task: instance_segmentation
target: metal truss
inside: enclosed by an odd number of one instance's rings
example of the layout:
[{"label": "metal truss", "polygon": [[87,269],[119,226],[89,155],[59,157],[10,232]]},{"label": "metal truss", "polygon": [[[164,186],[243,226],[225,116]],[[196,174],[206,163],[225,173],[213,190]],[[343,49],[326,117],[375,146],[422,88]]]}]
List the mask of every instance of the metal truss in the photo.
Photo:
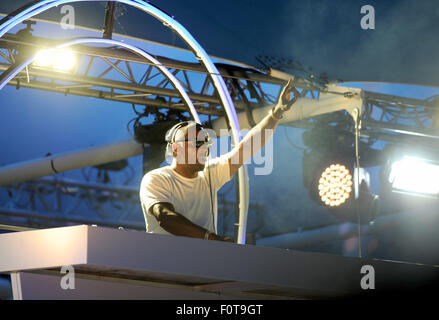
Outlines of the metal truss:
[{"label": "metal truss", "polygon": [[[101,182],[84,182],[64,178],[60,179],[55,177],[55,179],[44,178],[15,184],[1,190],[0,199],[0,229],[11,229],[7,226],[31,228],[46,228],[78,224],[85,224],[137,230],[145,230],[144,224],[138,221],[143,214],[139,204],[138,188],[130,186],[109,184]],[[230,214],[235,215],[237,203],[226,200],[225,195],[229,192],[224,192],[219,195],[218,201],[219,211],[223,213],[225,220],[230,220]],[[258,224],[254,232],[263,226],[262,218],[266,209],[264,204],[249,204],[249,210],[257,216]],[[233,232],[223,223],[222,234]]]},{"label": "metal truss", "polygon": [[422,145],[426,145],[437,148],[439,140],[439,99],[435,97],[424,100],[401,97],[371,92],[365,92],[363,119],[363,134],[375,139],[406,143],[413,143]]},{"label": "metal truss", "polygon": [[76,224],[93,224],[111,227],[122,227],[130,229],[144,230],[144,224],[138,221],[143,215],[140,207],[137,188],[123,185],[115,185],[77,181],[68,179],[38,179],[38,180],[19,183],[2,189],[0,212],[0,224],[40,228],[45,227],[52,227]]},{"label": "metal truss", "polygon": [[[152,64],[135,54],[120,48],[100,48],[81,45],[74,48],[80,62],[72,73],[59,72],[31,66],[8,83],[18,88],[30,88],[61,93],[65,95],[77,95],[146,106],[150,113],[154,113],[161,109],[172,109],[178,112],[187,112],[188,110],[179,94],[165,76]],[[369,128],[369,132],[376,132],[376,129],[416,135],[420,134],[425,137],[436,136],[433,126],[437,118],[438,100],[419,100],[364,91],[363,129]],[[277,87],[279,93],[285,81],[273,77],[256,69],[245,68],[229,64],[216,64],[225,81],[236,108],[237,112],[246,112],[250,123],[254,123],[250,111],[254,108],[263,107],[275,103],[278,97],[268,92],[273,92],[273,86]],[[224,110],[207,73],[201,64],[185,62],[162,57],[155,57],[176,76],[186,90],[198,113],[216,117],[225,116]],[[56,41],[34,37],[29,34],[18,31],[17,35],[7,34],[0,42],[0,70],[4,71],[37,51],[56,45]],[[308,81],[296,77],[294,85],[302,90],[301,95],[317,99],[322,90]],[[291,126],[308,127],[305,120],[300,123],[292,123]],[[135,75],[132,70],[143,70]]]},{"label": "metal truss", "polygon": [[[66,73],[30,66],[18,76],[8,83],[19,88],[24,87],[50,91],[59,93],[91,97],[146,106],[153,110],[161,108],[174,109],[183,112],[187,110],[179,94],[172,86],[166,77],[161,74],[155,66],[135,54],[119,48],[100,48],[85,46],[75,46],[74,51],[77,55],[80,62],[72,73]],[[156,58],[178,78],[196,107],[198,113],[216,116],[223,116],[224,112],[221,106],[221,102],[215,91],[208,74],[201,64],[184,62],[161,57]],[[267,97],[259,83],[263,81],[280,85],[283,81],[268,77],[258,71],[236,67],[232,68],[220,65],[220,73],[227,79],[229,91],[233,93],[237,111],[243,111],[245,107],[239,98],[244,93],[238,90],[242,85],[242,78],[247,79],[251,89],[251,93],[259,106]],[[5,35],[4,40],[0,40],[0,70],[5,71],[19,61],[41,49],[54,46],[57,42],[31,36],[15,35]],[[133,70],[143,69],[141,76],[134,76]]]}]

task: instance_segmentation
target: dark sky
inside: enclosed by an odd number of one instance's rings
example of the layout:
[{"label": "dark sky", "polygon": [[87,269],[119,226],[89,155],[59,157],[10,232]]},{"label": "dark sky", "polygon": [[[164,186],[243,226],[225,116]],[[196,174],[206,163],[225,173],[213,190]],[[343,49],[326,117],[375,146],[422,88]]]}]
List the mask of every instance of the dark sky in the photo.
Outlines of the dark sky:
[{"label": "dark sky", "polygon": [[[235,1],[230,0],[216,1],[188,0],[183,1],[171,0],[157,0],[152,2],[172,16],[191,32],[209,54],[257,65],[256,55],[263,55],[296,59],[306,66],[311,66],[316,73],[326,72],[331,78],[357,81],[362,80],[439,85],[439,64],[435,63],[439,52],[439,43],[436,38],[439,33],[439,9],[436,0],[365,1],[361,0],[308,0],[290,1],[286,0],[258,1],[245,0]],[[120,5],[117,21],[114,28],[118,32],[171,44],[183,45],[175,35],[153,18],[137,9],[126,5]],[[76,23],[100,29],[103,25],[105,2],[72,3],[76,13]],[[363,30],[360,26],[360,21],[363,16],[360,12],[362,6],[368,4],[375,8],[375,30]],[[23,0],[9,1],[0,0],[0,12],[8,13],[29,1]],[[39,16],[56,20],[61,18],[60,8],[55,8]]]}]

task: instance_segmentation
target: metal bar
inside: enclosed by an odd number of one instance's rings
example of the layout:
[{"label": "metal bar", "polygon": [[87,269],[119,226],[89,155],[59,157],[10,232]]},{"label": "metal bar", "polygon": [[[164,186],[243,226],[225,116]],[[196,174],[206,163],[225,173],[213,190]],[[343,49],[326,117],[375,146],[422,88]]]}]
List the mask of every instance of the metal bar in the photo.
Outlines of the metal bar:
[{"label": "metal bar", "polygon": [[[88,89],[71,89],[68,93],[72,95],[91,97],[107,100],[120,102],[124,102],[132,104],[145,105],[152,107],[162,108],[166,107],[184,111],[188,111],[185,106],[181,106],[163,105],[163,103],[153,99],[141,99],[134,97],[118,97],[112,96],[110,92]],[[20,82],[20,87],[37,89],[60,93],[65,94],[65,90],[61,88],[56,88],[45,82],[31,80],[30,83],[24,83]],[[222,116],[223,112],[216,110],[211,111],[209,108],[196,107],[197,112],[203,114],[211,114],[217,116]],[[7,85],[17,86],[19,81],[13,79]],[[161,90],[167,90],[166,88]]]},{"label": "metal bar", "polygon": [[[186,82],[187,85],[185,87],[189,90],[187,91],[193,92],[192,88],[191,87],[190,82],[188,77],[187,72],[185,69],[183,72]],[[183,83],[182,84],[183,86]]]},{"label": "metal bar", "polygon": [[15,58],[12,52],[11,48],[8,48],[8,53],[9,51],[10,58],[12,61],[12,63],[15,63]]},{"label": "metal bar", "polygon": [[87,76],[94,60],[95,58],[96,57],[92,56],[91,55],[90,60],[87,66],[86,70],[84,74],[84,76]]},{"label": "metal bar", "polygon": [[120,97],[143,97],[150,96],[153,94],[140,93],[142,94],[131,94],[119,95],[115,95],[113,96],[117,98]]},{"label": "metal bar", "polygon": [[[42,70],[31,68],[28,73],[32,76],[42,78],[50,78],[62,81],[67,81],[82,84],[88,84],[96,86],[140,92],[141,93],[147,93],[180,98],[178,91],[171,89],[161,88],[149,86],[144,86],[137,84],[124,82],[120,81],[97,78],[88,76],[88,77],[73,75]],[[204,101],[210,103],[221,104],[218,98],[199,94],[189,93],[189,97],[194,101]],[[9,69],[10,65],[0,64],[0,70],[5,70]]]},{"label": "metal bar", "polygon": [[[161,87],[163,88],[169,83],[169,79],[166,78],[164,79],[158,84],[157,83],[157,87]],[[180,70],[177,70],[177,69],[172,72],[172,73],[175,77],[177,74]]]},{"label": "metal bar", "polygon": [[[74,51],[77,53],[91,56],[114,59],[133,62],[137,63],[153,65],[152,63],[127,50],[121,49],[94,47],[83,45],[76,45]],[[285,80],[274,77],[261,72],[255,68],[254,69],[235,66],[239,70],[243,70],[246,72],[245,77],[235,75],[233,71],[231,75],[229,70],[221,66],[221,64],[217,64],[217,68],[221,76],[225,78],[241,78],[245,80],[259,82],[264,82],[272,84],[281,85],[285,85]],[[155,56],[160,63],[165,67],[169,69],[177,69],[200,73],[209,74],[201,63],[195,63],[185,62],[160,56]],[[13,34],[6,34],[2,40],[6,42],[39,47],[42,47],[40,43],[58,43],[59,41],[52,40],[43,38],[35,37],[25,42],[20,40]],[[300,79],[295,79],[294,85],[299,88],[306,87],[310,86]]]},{"label": "metal bar", "polygon": [[129,80],[134,82],[133,79],[131,79],[129,75],[128,75],[118,67],[117,68],[117,64],[114,64],[106,58],[101,58],[105,61],[110,65],[116,70]]},{"label": "metal bar", "polygon": [[63,223],[59,225],[65,225],[66,223],[85,224],[94,224],[102,226],[115,227],[123,226],[123,227],[132,229],[141,230],[145,230],[143,224],[139,223],[108,220],[94,220],[75,218],[70,217],[66,218],[53,215],[45,215],[34,211],[19,209],[0,208],[0,215],[5,216],[14,217],[33,218]]},{"label": "metal bar", "polygon": [[112,39],[112,37],[114,26],[115,15],[116,7],[116,3],[112,1],[109,1],[106,3],[105,14],[104,28],[103,37],[105,39]]},{"label": "metal bar", "polygon": [[132,82],[136,82],[134,78],[134,76],[131,68],[128,61],[125,61],[126,66],[130,76],[130,78]]},{"label": "metal bar", "polygon": [[0,224],[0,230],[8,231],[12,231],[16,232],[23,231],[35,230],[35,228],[24,227],[22,226],[10,225]]},{"label": "metal bar", "polygon": [[86,183],[74,180],[68,179],[57,180],[49,179],[38,179],[34,180],[27,181],[30,183],[34,183],[50,185],[72,186],[79,187],[85,189],[92,189],[106,191],[116,192],[133,193],[137,194],[139,190],[135,187],[119,185],[118,186],[105,184],[95,183]]},{"label": "metal bar", "polygon": [[62,202],[61,195],[62,195],[59,187],[57,183],[55,186],[56,200],[56,206],[55,211],[59,212],[63,212],[64,215],[64,213],[62,209]]},{"label": "metal bar", "polygon": [[44,198],[40,193],[37,187],[36,188],[34,184],[33,186],[33,190],[45,208],[47,212],[52,212],[55,210],[52,210]]},{"label": "metal bar", "polygon": [[149,78],[149,76],[152,70],[153,66],[151,65],[149,65],[147,69],[147,70],[142,78],[142,80],[144,76],[144,79],[142,85],[144,85],[145,86]]},{"label": "metal bar", "polygon": [[370,126],[374,128],[377,128],[390,131],[397,133],[412,135],[427,138],[439,139],[439,137],[436,132],[432,129],[428,130],[419,130],[421,129],[414,130],[413,126],[410,126],[398,124],[385,123],[376,121],[372,119],[368,119],[363,121],[363,125]]},{"label": "metal bar", "polygon": [[203,83],[202,88],[200,93],[203,95],[207,94],[208,88],[210,83],[210,79],[209,77],[205,77],[205,81]]},{"label": "metal bar", "polygon": [[65,89],[78,88],[88,88],[92,86],[93,85],[87,84],[79,84],[77,85],[68,85],[54,86],[54,88],[59,89],[61,89],[63,92]]},{"label": "metal bar", "polygon": [[390,105],[400,107],[422,107],[432,109],[438,109],[437,103],[432,102],[424,100],[403,97],[385,94],[367,91],[364,91],[365,97],[366,100],[383,102]]},{"label": "metal bar", "polygon": [[2,52],[0,50],[0,55],[6,60],[12,63],[14,62],[6,55]]},{"label": "metal bar", "polygon": [[[110,67],[106,69],[103,73],[100,74],[97,78],[101,79],[102,77],[110,71],[114,69],[113,66],[110,66]],[[118,60],[115,64],[116,65],[120,63],[121,61],[122,60]]]}]

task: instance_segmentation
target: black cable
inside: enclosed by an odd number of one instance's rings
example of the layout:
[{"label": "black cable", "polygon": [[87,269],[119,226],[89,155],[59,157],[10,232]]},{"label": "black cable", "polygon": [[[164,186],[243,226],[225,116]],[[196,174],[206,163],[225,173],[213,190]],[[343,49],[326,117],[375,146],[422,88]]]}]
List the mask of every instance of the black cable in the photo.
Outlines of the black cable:
[{"label": "black cable", "polygon": [[138,112],[136,109],[136,107],[134,103],[133,102],[132,107],[133,111],[138,115],[142,115],[145,113]]},{"label": "black cable", "polygon": [[213,204],[213,200],[211,184],[210,168],[209,163],[209,157],[208,155],[207,161],[207,165],[209,180],[209,186],[210,196],[211,208],[211,212],[213,220],[213,227],[214,233],[218,232],[216,230],[215,220]]},{"label": "black cable", "polygon": [[127,124],[127,130],[130,136],[135,140],[135,136],[131,133],[130,129],[129,125],[130,127],[130,125],[133,121],[137,121],[138,119],[139,118],[134,118],[130,120]]},{"label": "black cable", "polygon": [[362,258],[361,241],[361,226],[360,207],[359,203],[360,193],[360,185],[359,178],[360,180],[359,171],[360,166],[359,161],[359,140],[358,142],[359,136],[359,122],[358,115],[355,119],[355,145],[356,155],[355,153],[356,159],[356,171],[357,175],[356,180],[356,192],[357,192],[355,201],[356,205],[357,220],[358,228],[358,242],[359,258]]}]

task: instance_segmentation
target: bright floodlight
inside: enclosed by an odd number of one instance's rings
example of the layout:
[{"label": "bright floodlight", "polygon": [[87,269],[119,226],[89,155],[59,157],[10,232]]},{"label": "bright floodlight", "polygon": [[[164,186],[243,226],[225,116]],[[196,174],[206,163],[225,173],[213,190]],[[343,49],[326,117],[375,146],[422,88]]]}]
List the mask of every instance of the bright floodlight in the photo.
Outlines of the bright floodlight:
[{"label": "bright floodlight", "polygon": [[319,185],[318,187],[320,199],[328,206],[334,207],[335,206],[339,206],[346,202],[349,197],[352,190],[352,176],[349,171],[344,165],[336,164],[332,164],[324,170],[319,180]]},{"label": "bright floodlight", "polygon": [[43,50],[39,51],[35,58],[34,63],[35,66],[44,67],[50,67],[52,63],[54,55],[54,50]]},{"label": "bright floodlight", "polygon": [[411,192],[419,194],[434,195],[439,195],[439,166],[423,159],[414,157],[404,156],[402,160],[395,161],[392,165],[389,177],[389,181],[391,184],[393,189],[406,192]]},{"label": "bright floodlight", "polygon": [[52,68],[58,71],[71,71],[74,67],[76,63],[76,59],[75,55],[72,51],[65,49],[51,49],[47,50],[43,50],[38,53],[34,61],[34,65],[39,67],[48,68]]},{"label": "bright floodlight", "polygon": [[76,61],[75,55],[72,51],[65,49],[60,49],[62,50],[57,50],[55,53],[55,59],[53,65],[55,69],[64,71],[68,71],[73,69],[75,65]]}]

